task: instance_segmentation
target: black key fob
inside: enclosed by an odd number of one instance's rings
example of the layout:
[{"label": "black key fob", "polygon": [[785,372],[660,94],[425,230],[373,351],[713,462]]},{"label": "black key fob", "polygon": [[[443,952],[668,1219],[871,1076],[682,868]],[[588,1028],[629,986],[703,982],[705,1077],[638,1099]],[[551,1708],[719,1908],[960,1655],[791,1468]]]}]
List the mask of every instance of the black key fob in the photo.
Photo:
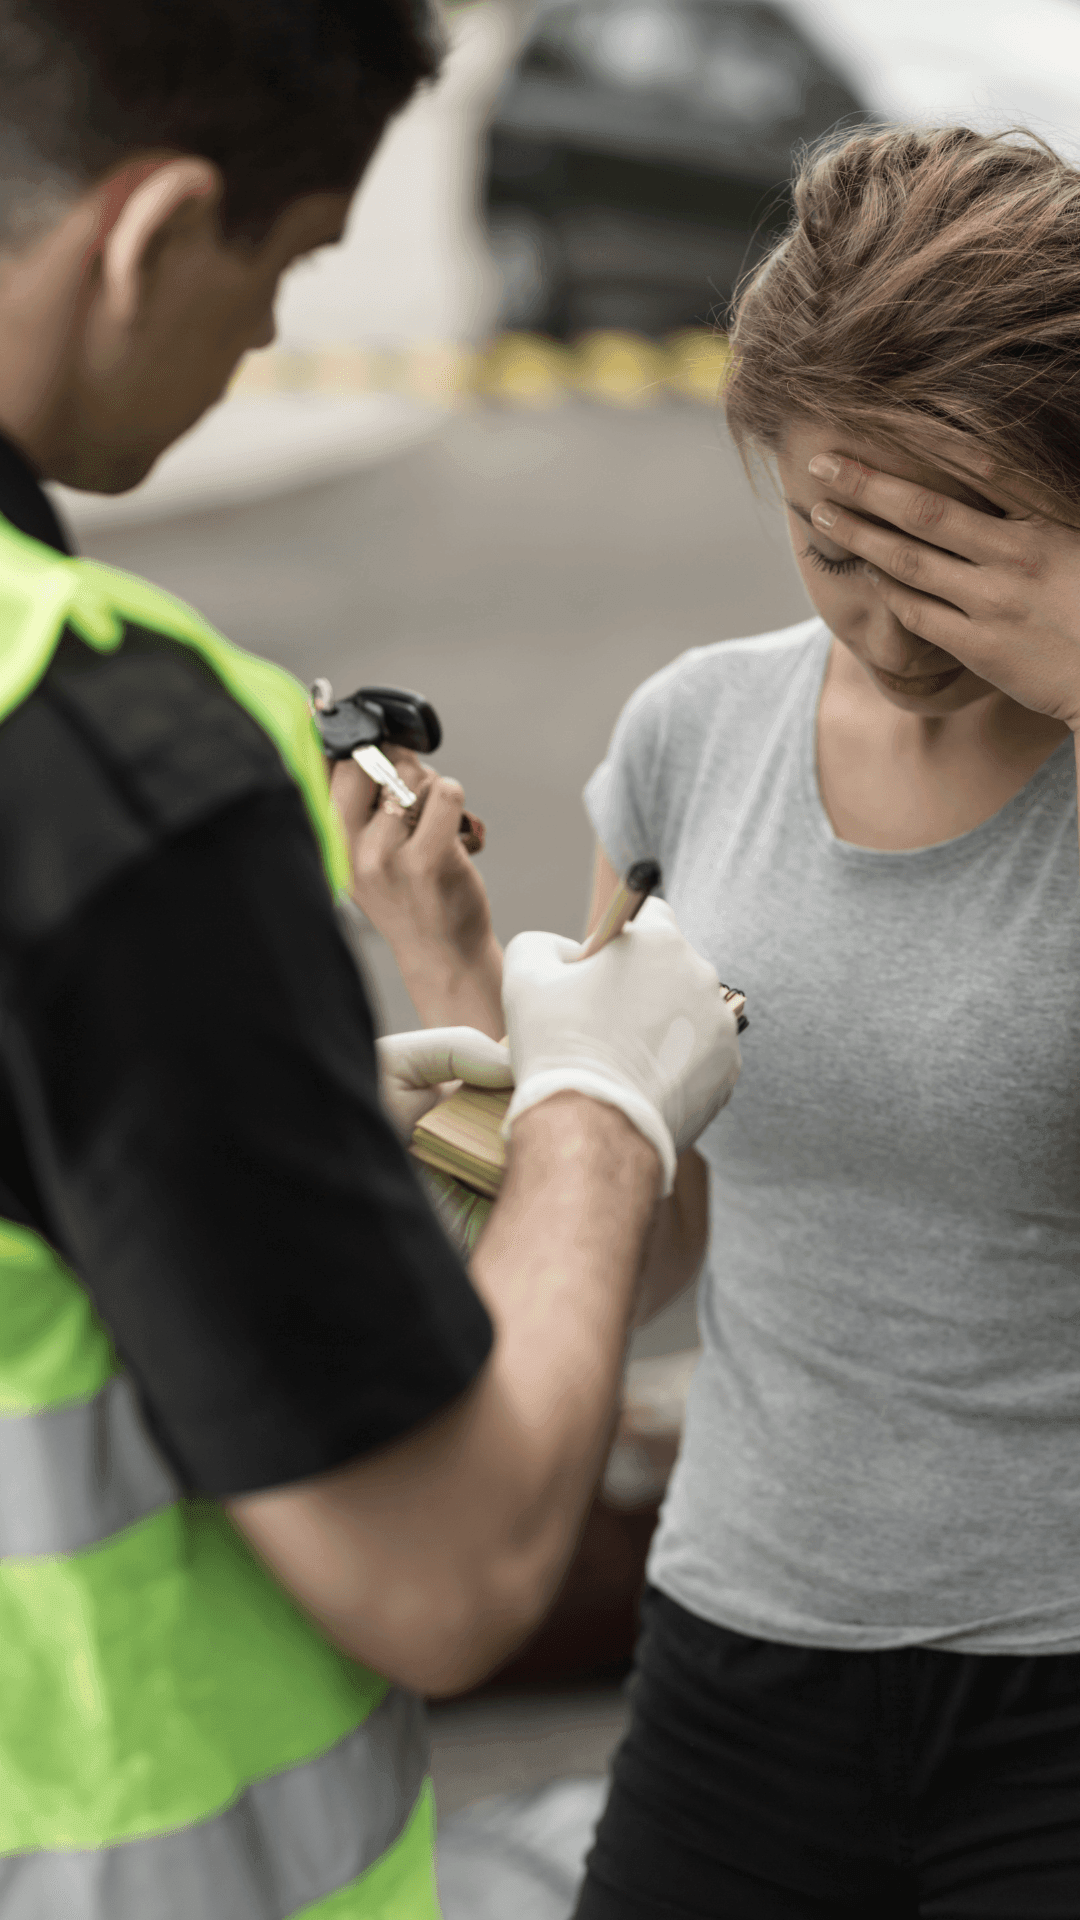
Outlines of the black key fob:
[{"label": "black key fob", "polygon": [[328,681],[316,680],[311,687],[314,713],[327,757],[335,761],[348,759],[358,747],[393,745],[413,750],[419,754],[433,753],[441,744],[442,728],[434,708],[420,695],[404,689],[366,686],[337,701]]}]

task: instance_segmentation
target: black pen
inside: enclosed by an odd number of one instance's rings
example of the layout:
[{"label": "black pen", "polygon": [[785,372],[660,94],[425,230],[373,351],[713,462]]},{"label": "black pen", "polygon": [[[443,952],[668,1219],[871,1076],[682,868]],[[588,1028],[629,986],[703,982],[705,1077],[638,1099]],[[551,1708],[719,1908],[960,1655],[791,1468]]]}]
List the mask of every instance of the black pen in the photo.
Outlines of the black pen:
[{"label": "black pen", "polygon": [[579,960],[591,957],[618,935],[635,917],[646,899],[661,883],[661,868],[655,860],[647,859],[633,864],[628,870],[596,927],[574,959]]},{"label": "black pen", "polygon": [[[599,922],[575,959],[580,960],[590,957],[599,951],[623,930],[635,918],[646,898],[660,886],[662,875],[659,863],[651,859],[643,859],[630,867]],[[744,1011],[746,997],[741,990],[721,984],[724,1000],[732,1006],[737,1018],[737,1030],[741,1035],[750,1023]]]}]

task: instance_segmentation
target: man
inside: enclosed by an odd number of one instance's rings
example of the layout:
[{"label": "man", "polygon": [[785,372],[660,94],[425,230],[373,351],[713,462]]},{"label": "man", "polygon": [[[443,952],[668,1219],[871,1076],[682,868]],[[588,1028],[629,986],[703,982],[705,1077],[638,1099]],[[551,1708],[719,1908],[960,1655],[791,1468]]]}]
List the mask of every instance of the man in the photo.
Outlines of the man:
[{"label": "man", "polygon": [[[509,1179],[468,1278],[438,1229],[378,1100],[371,1018],[333,913],[349,864],[302,691],[149,585],[72,557],[38,480],[121,492],[221,393],[242,353],[272,338],[272,297],[286,265],[340,235],[351,194],[389,116],[436,65],[425,16],[407,0],[128,0],[2,0],[0,12],[0,781],[0,1920],[422,1920],[435,1915],[431,1812],[418,1693],[458,1690],[497,1663],[539,1618],[560,1579],[603,1458],[644,1241],[676,1156],[730,1092],[739,1067],[732,1014],[663,906],[581,966],[572,943],[530,934],[510,946],[504,994],[516,1086]],[[505,1057],[480,1035],[403,1039],[389,1050],[399,1116],[462,1068],[506,1081]]]}]

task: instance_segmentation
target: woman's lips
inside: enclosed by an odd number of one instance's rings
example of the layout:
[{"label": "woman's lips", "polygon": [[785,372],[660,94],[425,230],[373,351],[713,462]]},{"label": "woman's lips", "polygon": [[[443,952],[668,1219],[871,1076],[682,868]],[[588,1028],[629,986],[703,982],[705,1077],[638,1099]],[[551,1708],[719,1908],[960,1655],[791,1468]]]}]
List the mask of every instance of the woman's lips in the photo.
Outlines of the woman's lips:
[{"label": "woman's lips", "polygon": [[885,688],[895,693],[921,697],[929,697],[943,690],[954,682],[966,670],[960,665],[935,675],[911,676],[896,676],[876,667],[871,668],[875,676]]}]

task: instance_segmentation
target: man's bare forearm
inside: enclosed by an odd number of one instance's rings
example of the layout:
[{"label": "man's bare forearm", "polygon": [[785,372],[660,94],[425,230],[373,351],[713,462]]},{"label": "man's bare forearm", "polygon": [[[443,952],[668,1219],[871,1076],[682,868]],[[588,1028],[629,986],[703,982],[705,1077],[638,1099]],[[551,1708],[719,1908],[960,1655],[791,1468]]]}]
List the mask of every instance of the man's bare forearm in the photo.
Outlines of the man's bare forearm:
[{"label": "man's bare forearm", "polygon": [[453,1692],[477,1680],[506,1657],[543,1614],[569,1559],[608,1445],[639,1268],[660,1182],[657,1156],[619,1111],[568,1092],[531,1109],[515,1126],[507,1180],[474,1262],[474,1278],[496,1325],[495,1347],[477,1382],[452,1408],[400,1442],[319,1480],[229,1503],[234,1518],[280,1580],[345,1651],[391,1677],[428,1693]]},{"label": "man's bare forearm", "polygon": [[510,1426],[527,1437],[514,1485],[514,1538],[535,1557],[537,1605],[541,1610],[566,1565],[590,1494],[602,1471],[615,1414],[626,1341],[632,1323],[644,1250],[657,1206],[657,1156],[620,1113],[566,1093],[523,1115],[516,1125],[505,1187],[474,1257],[471,1273],[497,1328],[496,1368]]}]

